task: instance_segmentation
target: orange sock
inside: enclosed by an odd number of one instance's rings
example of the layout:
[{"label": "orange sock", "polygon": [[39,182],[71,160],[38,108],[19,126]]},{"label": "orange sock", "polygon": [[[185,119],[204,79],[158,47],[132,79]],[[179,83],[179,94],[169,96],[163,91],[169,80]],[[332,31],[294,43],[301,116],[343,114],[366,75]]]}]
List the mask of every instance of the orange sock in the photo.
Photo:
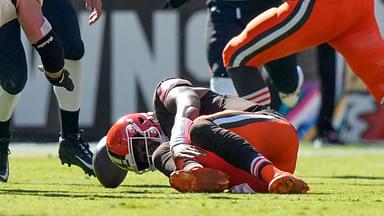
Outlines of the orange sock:
[{"label": "orange sock", "polygon": [[268,164],[264,166],[261,171],[261,178],[268,183],[275,177],[277,173],[284,172],[274,166],[270,164]]}]

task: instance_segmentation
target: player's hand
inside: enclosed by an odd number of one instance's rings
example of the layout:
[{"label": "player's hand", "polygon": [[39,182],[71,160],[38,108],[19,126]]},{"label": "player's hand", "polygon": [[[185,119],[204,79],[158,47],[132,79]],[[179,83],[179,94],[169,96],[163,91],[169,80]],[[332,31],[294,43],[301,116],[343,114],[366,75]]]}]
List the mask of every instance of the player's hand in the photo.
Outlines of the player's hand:
[{"label": "player's hand", "polygon": [[175,161],[180,160],[191,159],[198,156],[204,156],[208,153],[207,152],[200,148],[196,146],[188,144],[179,144],[177,145],[172,147],[171,150],[172,155]]},{"label": "player's hand", "polygon": [[102,4],[101,0],[84,0],[86,8],[92,11],[89,17],[88,24],[91,25],[93,24],[101,17],[102,13]]},{"label": "player's hand", "polygon": [[40,65],[39,64],[38,69],[45,74],[45,76],[47,79],[52,85],[65,88],[68,91],[73,91],[74,87],[74,84],[71,78],[70,79],[70,74],[66,69],[62,69],[61,74],[60,73],[59,77],[55,78],[49,76],[49,72],[46,72],[43,66],[44,65]]}]

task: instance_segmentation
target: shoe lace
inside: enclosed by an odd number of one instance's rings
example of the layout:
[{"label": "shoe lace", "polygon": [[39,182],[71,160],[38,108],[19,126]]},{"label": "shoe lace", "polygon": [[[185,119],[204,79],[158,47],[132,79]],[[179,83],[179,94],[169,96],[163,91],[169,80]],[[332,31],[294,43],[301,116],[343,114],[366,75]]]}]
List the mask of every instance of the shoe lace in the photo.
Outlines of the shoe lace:
[{"label": "shoe lace", "polygon": [[85,138],[84,138],[83,134],[84,134],[82,130],[81,130],[78,137],[77,142],[78,140],[78,144],[82,150],[88,157],[92,157],[92,154],[89,148],[89,144]]}]

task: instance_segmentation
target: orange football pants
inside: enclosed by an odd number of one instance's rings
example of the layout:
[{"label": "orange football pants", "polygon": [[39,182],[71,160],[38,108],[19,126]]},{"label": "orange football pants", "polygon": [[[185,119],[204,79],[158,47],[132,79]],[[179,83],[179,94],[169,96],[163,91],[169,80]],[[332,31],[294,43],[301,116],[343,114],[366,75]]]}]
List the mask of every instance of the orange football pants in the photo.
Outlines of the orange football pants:
[{"label": "orange football pants", "polygon": [[384,89],[384,42],[379,30],[374,14],[374,0],[287,0],[278,7],[269,9],[260,15],[254,18],[246,27],[241,34],[229,41],[223,52],[223,60],[226,68],[232,68],[244,66],[258,67],[273,60],[299,52],[307,48],[314,47],[323,43],[328,43],[344,56],[344,57],[358,77],[360,77],[377,101],[383,103]]},{"label": "orange football pants", "polygon": [[[292,173],[294,173],[295,170],[299,145],[299,141],[296,130],[288,121],[275,118],[264,120],[262,120],[250,123],[241,123],[236,127],[236,123],[226,122],[231,124],[231,128],[226,128],[229,130],[239,135],[253,145],[257,151],[261,153],[264,157],[271,161],[273,165],[282,170]],[[208,152],[207,156],[196,158],[203,166],[220,170],[229,175],[230,179],[230,187],[232,187],[246,182],[255,192],[268,192],[268,184],[257,177],[252,175],[245,171],[230,164],[223,159],[212,152]],[[257,111],[256,113],[247,113],[245,114],[257,115]],[[215,119],[228,117],[225,115]]]}]

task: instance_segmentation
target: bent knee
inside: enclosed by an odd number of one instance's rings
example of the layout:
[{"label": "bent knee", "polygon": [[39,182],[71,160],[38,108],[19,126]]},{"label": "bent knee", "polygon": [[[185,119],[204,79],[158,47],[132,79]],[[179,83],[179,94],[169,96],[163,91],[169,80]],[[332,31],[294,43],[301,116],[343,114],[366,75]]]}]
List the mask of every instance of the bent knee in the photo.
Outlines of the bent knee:
[{"label": "bent knee", "polygon": [[204,118],[197,118],[199,119],[195,119],[190,129],[189,134],[192,142],[197,138],[201,136],[205,136],[210,127],[210,125],[213,123],[208,120]]},{"label": "bent knee", "polygon": [[1,86],[4,90],[10,94],[15,95],[20,93],[24,88],[26,84],[26,77],[23,77],[19,79],[6,79],[1,81]]},{"label": "bent knee", "polygon": [[84,45],[83,41],[79,38],[73,38],[69,39],[62,39],[63,47],[64,47],[65,59],[74,60],[79,60],[83,57],[85,52]]}]

